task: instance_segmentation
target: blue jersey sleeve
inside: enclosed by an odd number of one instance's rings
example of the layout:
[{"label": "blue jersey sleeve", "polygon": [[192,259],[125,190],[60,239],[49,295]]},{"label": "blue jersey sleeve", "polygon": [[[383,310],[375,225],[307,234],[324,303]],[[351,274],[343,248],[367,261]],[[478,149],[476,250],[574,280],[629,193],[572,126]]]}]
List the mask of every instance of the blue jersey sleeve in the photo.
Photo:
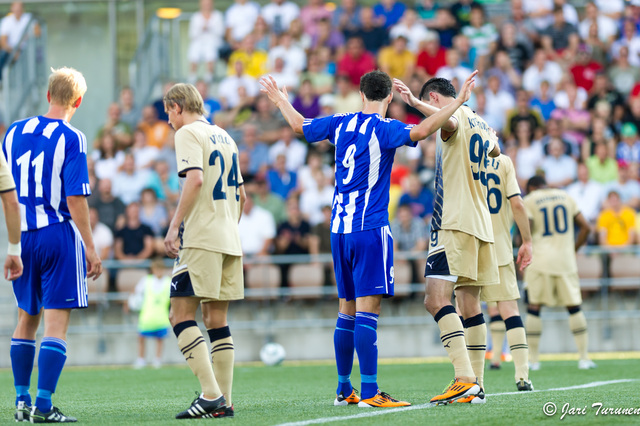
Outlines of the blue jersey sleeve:
[{"label": "blue jersey sleeve", "polygon": [[305,139],[309,142],[318,142],[327,139],[332,139],[334,134],[334,116],[325,117],[316,119],[305,119],[303,125],[303,131]]},{"label": "blue jersey sleeve", "polygon": [[71,139],[66,142],[65,152],[65,160],[62,169],[62,182],[64,189],[65,196],[77,196],[82,195],[87,196],[91,195],[91,191],[89,181],[86,150],[87,146],[86,137],[80,132],[78,132],[79,141],[77,138]]},{"label": "blue jersey sleeve", "polygon": [[379,138],[382,147],[387,149],[398,148],[404,145],[415,147],[419,143],[411,140],[410,132],[414,125],[408,125],[397,120],[385,119],[386,123],[384,129],[386,134],[385,137]]}]

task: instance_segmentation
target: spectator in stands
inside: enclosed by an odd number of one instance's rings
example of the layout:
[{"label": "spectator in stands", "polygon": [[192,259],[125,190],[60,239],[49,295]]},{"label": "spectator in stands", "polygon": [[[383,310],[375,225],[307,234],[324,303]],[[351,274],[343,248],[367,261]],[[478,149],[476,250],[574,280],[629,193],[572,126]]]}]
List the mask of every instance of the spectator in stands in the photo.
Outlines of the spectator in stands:
[{"label": "spectator in stands", "polygon": [[485,11],[482,5],[475,3],[470,5],[469,24],[462,27],[462,33],[469,39],[471,47],[475,48],[477,56],[484,56],[488,55],[495,50],[499,36],[496,28],[494,24],[486,21]]},{"label": "spectator in stands", "polygon": [[88,199],[91,207],[96,209],[101,222],[103,223],[112,231],[122,226],[124,222],[124,218],[125,206],[123,202],[112,194],[112,182],[108,179],[100,179],[98,183],[98,192]]},{"label": "spectator in stands", "polygon": [[312,118],[319,116],[320,112],[319,96],[315,92],[312,84],[310,80],[303,80],[297,95],[292,103],[293,107],[305,117]]},{"label": "spectator in stands", "polygon": [[518,39],[515,25],[512,23],[504,23],[500,31],[500,36],[497,49],[506,51],[512,65],[520,74],[524,72],[527,63],[530,57],[529,49],[526,43]]},{"label": "spectator in stands", "polygon": [[592,60],[600,64],[606,64],[608,60],[609,45],[601,41],[598,37],[598,30],[597,23],[592,23],[589,29],[589,34],[587,38],[583,40],[586,49],[589,53]]},{"label": "spectator in stands", "polygon": [[300,9],[297,4],[291,1],[279,0],[271,0],[271,2],[262,7],[261,14],[267,24],[276,35],[279,35],[289,30],[290,25],[293,20],[299,17],[300,13]]},{"label": "spectator in stands", "polygon": [[150,188],[146,188],[141,192],[140,211],[140,219],[141,223],[151,228],[155,236],[161,236],[163,231],[168,224],[168,218],[166,208],[158,202],[158,199],[154,190]]},{"label": "spectator in stands", "polygon": [[610,55],[613,59],[617,59],[622,54],[621,47],[626,46],[627,48],[628,60],[631,65],[636,67],[640,66],[640,58],[637,57],[640,50],[640,34],[639,36],[635,20],[631,19],[625,19],[623,22],[621,34],[620,38],[616,40],[611,44]]},{"label": "spectator in stands", "polygon": [[243,61],[239,59],[233,63],[234,74],[230,75],[222,80],[219,86],[219,96],[224,109],[231,109],[237,107],[240,103],[241,100],[239,90],[240,88],[244,88],[246,95],[250,98],[255,98],[258,93],[258,84],[256,79],[245,73],[245,65]]},{"label": "spectator in stands", "polygon": [[200,79],[195,84],[195,86],[201,96],[203,100],[204,110],[205,111],[204,116],[210,123],[214,124],[214,115],[217,111],[221,110],[222,106],[217,100],[209,95],[209,87],[208,83],[204,80]]},{"label": "spectator in stands", "polygon": [[407,80],[413,75],[415,67],[416,59],[415,55],[407,48],[407,38],[403,35],[399,35],[393,40],[391,45],[380,49],[378,56],[378,61],[379,69],[387,74],[392,78]]},{"label": "spectator in stands", "polygon": [[589,174],[594,181],[603,184],[609,184],[616,181],[618,178],[618,168],[616,160],[609,155],[607,144],[601,143],[596,143],[595,148],[594,155],[590,156],[586,162],[587,166],[589,169]]},{"label": "spectator in stands", "polygon": [[147,145],[146,134],[141,130],[139,129],[134,132],[134,142],[131,150],[129,151],[134,155],[135,163],[137,169],[151,169],[158,158],[160,150],[156,147]]},{"label": "spectator in stands", "polygon": [[361,38],[357,37],[352,37],[347,42],[347,48],[345,53],[339,61],[338,64],[338,73],[348,75],[353,85],[359,88],[360,78],[366,73],[375,69],[376,67],[375,58],[368,52],[365,49]]},{"label": "spectator in stands", "polygon": [[280,153],[276,157],[272,168],[267,173],[267,179],[272,192],[280,196],[285,201],[294,191],[297,187],[297,176],[296,172],[288,170],[286,166],[287,161],[287,157],[284,153]]},{"label": "spectator in stands", "polygon": [[556,108],[553,97],[551,96],[550,85],[548,81],[545,80],[541,82],[540,89],[539,93],[532,97],[530,103],[531,107],[538,110],[542,116],[543,120],[547,121],[551,118],[551,114]]},{"label": "spectator in stands", "polygon": [[590,27],[595,23],[598,29],[597,34],[598,38],[603,42],[609,45],[613,42],[618,32],[618,26],[614,20],[600,13],[594,2],[588,2],[585,7],[585,17],[579,24],[578,29],[581,39],[586,40],[589,36]]},{"label": "spectator in stands", "polygon": [[258,206],[266,210],[271,214],[276,225],[280,225],[281,223],[285,222],[287,218],[287,214],[285,206],[285,202],[281,196],[277,195],[270,191],[269,185],[263,173],[259,173],[255,176],[252,194],[254,205]]},{"label": "spectator in stands", "polygon": [[332,13],[323,0],[308,0],[308,4],[301,9],[300,18],[305,32],[310,36],[317,34],[319,22],[323,19],[327,19],[331,20],[332,16]]},{"label": "spectator in stands", "polygon": [[460,64],[460,53],[455,49],[448,49],[445,56],[446,65],[438,70],[435,76],[440,78],[444,78],[452,81],[455,79],[460,84],[465,81],[467,77],[472,71],[472,70]]},{"label": "spectator in stands", "polygon": [[373,8],[375,16],[384,27],[388,30],[399,22],[404,14],[407,6],[402,2],[394,0],[380,0]]},{"label": "spectator in stands", "polygon": [[[163,88],[163,93],[161,97],[155,100],[152,104],[156,111],[157,116],[159,121],[168,122],[168,116],[165,110],[164,103],[164,97],[175,83],[175,82],[170,80],[164,83]],[[175,153],[174,156],[175,158]]]},{"label": "spectator in stands", "polygon": [[406,9],[402,18],[399,23],[390,28],[389,35],[393,39],[401,35],[405,37],[408,42],[407,46],[410,51],[415,54],[418,54],[420,45],[427,36],[428,32],[423,23],[419,21],[417,12],[412,9]]},{"label": "spectator in stands", "polygon": [[542,45],[548,56],[554,58],[558,58],[563,54],[565,50],[569,50],[573,52],[577,49],[579,42],[579,35],[575,26],[565,20],[562,6],[555,6],[553,10],[553,21],[544,31],[542,39]]},{"label": "spectator in stands", "polygon": [[277,56],[274,61],[273,67],[269,74],[276,82],[279,87],[286,87],[290,93],[295,93],[300,85],[300,77],[297,73],[286,67],[287,60],[285,56]]},{"label": "spectator in stands", "polygon": [[607,196],[606,208],[603,210],[598,218],[597,225],[600,245],[607,246],[622,246],[634,244],[636,240],[635,221],[635,213],[633,209],[623,204],[619,194],[615,191],[610,191]]},{"label": "spectator in stands", "polygon": [[247,152],[249,155],[249,172],[253,175],[263,172],[265,172],[268,164],[268,156],[269,150],[265,143],[258,140],[258,131],[256,126],[250,123],[248,123],[243,126],[243,132],[242,143],[238,145],[240,152]]},{"label": "spectator in stands", "polygon": [[526,14],[527,15],[538,32],[544,31],[548,26],[552,24],[553,20],[552,12],[554,7],[553,0],[522,0],[523,9]]},{"label": "spectator in stands", "polygon": [[120,106],[116,103],[111,103],[108,108],[108,113],[106,122],[103,126],[97,133],[96,140],[99,140],[104,133],[111,133],[115,140],[116,144],[116,149],[121,150],[129,148],[133,142],[132,133],[132,129],[125,123],[121,119],[121,111]]},{"label": "spectator in stands", "polygon": [[586,139],[583,142],[580,148],[581,150],[581,158],[585,163],[589,157],[595,154],[595,146],[600,143],[605,144],[609,152],[614,153],[616,149],[616,142],[613,137],[613,133],[607,125],[606,120],[598,116],[594,116],[591,125],[590,133]]},{"label": "spectator in stands", "polygon": [[[476,49],[472,47],[469,39],[465,34],[459,34],[454,37],[453,42],[453,48],[458,52],[459,56],[459,64],[464,67],[471,69],[475,69],[478,62],[477,60]],[[454,87],[459,83],[454,82]],[[483,68],[485,66],[484,61],[482,64]]]},{"label": "spectator in stands", "polygon": [[170,173],[170,169],[168,164],[165,160],[155,161],[154,169],[151,173],[148,183],[146,186],[154,191],[159,201],[166,202],[171,205],[177,204],[179,197],[179,179],[177,173]]},{"label": "spectator in stands", "polygon": [[256,3],[250,0],[234,0],[234,4],[229,7],[225,13],[225,23],[226,33],[225,38],[232,48],[236,49],[240,47],[240,43],[253,31],[254,25],[260,13],[260,6]]},{"label": "spectator in stands", "polygon": [[128,261],[149,259],[153,254],[153,231],[148,226],[141,223],[140,218],[140,207],[138,203],[134,202],[126,207],[124,226],[116,232],[114,250],[115,259]]},{"label": "spectator in stands", "polygon": [[602,69],[602,65],[593,60],[588,51],[586,46],[582,45],[578,48],[577,60],[575,64],[569,69],[577,86],[586,91],[585,94],[592,89],[596,76]]},{"label": "spectator in stands", "polygon": [[556,139],[562,141],[564,148],[564,154],[577,158],[578,156],[578,151],[577,147],[564,137],[564,121],[556,118],[552,118],[547,123],[545,136],[542,137],[541,142],[545,156],[550,154],[549,146],[551,141]]},{"label": "spectator in stands", "polygon": [[271,144],[277,141],[280,137],[280,130],[286,123],[280,113],[268,99],[265,95],[260,95],[256,98],[255,105],[255,111],[247,123],[255,126],[258,131],[258,139],[267,144]]},{"label": "spectator in stands", "polygon": [[543,126],[543,120],[541,115],[537,109],[531,109],[529,101],[529,94],[524,90],[518,90],[516,94],[516,107],[507,113],[506,124],[503,134],[507,139],[515,130],[518,123],[522,121],[529,121],[531,129],[534,133]]},{"label": "spectator in stands", "polygon": [[137,128],[144,132],[146,136],[146,141],[147,145],[161,149],[165,144],[172,130],[168,123],[165,121],[160,121],[158,117],[156,109],[153,106],[149,105],[143,108],[142,113],[142,118]]},{"label": "spectator in stands", "polygon": [[637,81],[640,81],[640,68],[632,66],[629,62],[628,55],[629,50],[627,46],[620,46],[620,55],[615,61],[613,65],[609,67],[607,74],[616,91],[620,93],[630,93]]},{"label": "spectator in stands", "polygon": [[[10,12],[12,12],[3,18],[0,24],[0,75],[7,62],[16,49],[20,50],[24,46],[18,46],[22,39],[24,33],[32,17],[31,13],[24,13],[23,1],[15,1],[11,3]],[[40,29],[37,23],[34,29],[37,37],[40,33]]]},{"label": "spectator in stands", "polygon": [[376,55],[380,48],[388,44],[388,33],[382,24],[375,17],[373,9],[369,7],[362,7],[360,10],[360,27],[353,31],[349,31],[344,35],[348,39],[355,37],[362,39],[365,49],[372,54]]},{"label": "spectator in stands", "polygon": [[640,163],[640,141],[638,137],[638,131],[636,126],[632,123],[624,123],[621,129],[620,134],[621,138],[620,142],[617,146],[616,154],[616,158],[631,164],[636,164]]},{"label": "spectator in stands", "polygon": [[[275,241],[275,254],[286,255],[309,254],[309,240],[311,229],[310,223],[303,219],[299,206],[297,197],[291,197],[286,201],[287,213],[287,221],[278,226]],[[279,265],[281,271],[282,287],[289,287],[290,283],[288,274],[291,264],[285,263]]]},{"label": "spectator in stands", "polygon": [[615,182],[607,186],[608,191],[615,191],[620,197],[622,203],[636,210],[640,209],[640,184],[637,179],[633,178],[634,169],[632,169],[626,162],[620,162],[618,169],[618,180]]},{"label": "spectator in stands", "polygon": [[429,31],[424,38],[420,52],[418,53],[416,67],[416,73],[422,80],[426,80],[436,75],[437,71],[446,65],[446,51],[440,44],[438,32],[433,31]]},{"label": "spectator in stands", "polygon": [[544,159],[544,152],[542,144],[539,140],[534,140],[534,133],[530,121],[521,121],[517,123],[514,134],[517,153],[514,162],[518,181],[521,187],[525,189],[527,181],[537,173],[541,166]]},{"label": "spectator in stands", "polygon": [[457,27],[459,29],[470,24],[471,14],[472,7],[480,4],[473,0],[459,0],[452,4],[450,8],[451,13],[455,18],[457,22]]},{"label": "spectator in stands", "polygon": [[441,46],[447,49],[451,48],[453,44],[453,39],[456,34],[458,34],[458,24],[456,19],[449,8],[439,8],[436,13],[436,17],[435,21],[432,25],[432,29],[438,33]]},{"label": "spectator in stands", "polygon": [[280,154],[286,157],[286,169],[293,172],[298,170],[305,162],[308,149],[308,146],[295,137],[296,136],[292,129],[288,126],[283,126],[280,130],[280,139],[269,148],[269,161],[272,165],[276,163],[276,159]]},{"label": "spectator in stands", "polygon": [[269,51],[274,42],[275,35],[270,29],[262,16],[259,16],[256,20],[254,27],[253,33],[255,40],[255,49],[263,51]]},{"label": "spectator in stands", "polygon": [[221,12],[215,10],[213,0],[200,0],[200,9],[191,16],[189,26],[189,37],[190,41],[187,56],[190,66],[190,73],[188,79],[191,83],[195,83],[197,79],[198,68],[199,64],[205,63],[207,68],[203,79],[208,83],[212,83],[215,66],[215,62],[218,58],[219,54],[219,49],[222,47],[225,33],[224,19]]},{"label": "spectator in stands", "polygon": [[121,89],[119,100],[119,104],[121,112],[120,115],[120,120],[130,128],[128,129],[135,129],[140,119],[139,113],[135,107],[135,101],[133,89],[127,86],[126,86]]},{"label": "spectator in stands", "polygon": [[[562,120],[564,130],[563,137],[575,146],[577,146],[583,142],[590,125],[591,116],[584,108],[586,103],[587,95],[585,90],[576,86],[573,81],[567,80],[562,86],[562,90],[557,93],[554,97],[554,102],[558,108],[551,114],[552,119]],[[572,155],[577,157],[578,149],[572,150]]]},{"label": "spectator in stands", "polygon": [[430,220],[433,210],[434,195],[430,190],[422,186],[419,177],[415,174],[410,174],[405,180],[406,191],[400,196],[399,205],[407,205],[411,208],[411,212],[413,216],[421,218],[426,222]]},{"label": "spectator in stands", "polygon": [[487,123],[494,129],[503,129],[505,126],[505,122],[508,111],[515,107],[515,98],[507,91],[501,88],[501,82],[499,76],[495,74],[491,74],[488,79],[487,84],[487,88],[484,92],[486,97],[486,111],[483,117]]},{"label": "spectator in stands", "polygon": [[244,38],[238,48],[233,51],[229,58],[228,65],[228,75],[238,75],[237,64],[238,61],[242,62],[243,66],[243,72],[255,79],[260,77],[268,72],[268,56],[266,52],[261,50],[257,50],[255,46],[256,40],[254,35],[249,32]]},{"label": "spectator in stands", "polygon": [[343,50],[345,39],[342,33],[331,26],[331,21],[327,18],[323,18],[318,24],[318,30],[312,37],[311,49],[316,49],[320,47],[324,47],[329,48],[333,52],[340,52]]},{"label": "spectator in stands", "polygon": [[430,28],[434,25],[439,7],[438,3],[434,0],[421,0],[416,3],[415,8],[419,18],[423,23],[426,26]]},{"label": "spectator in stands", "polygon": [[297,18],[292,21],[290,26],[289,31],[292,37],[293,43],[306,51],[310,48],[311,44],[311,39],[310,35],[305,32],[304,29],[301,18]]},{"label": "spectator in stands", "polygon": [[508,54],[505,50],[497,50],[493,56],[492,59],[493,66],[485,73],[486,78],[495,75],[499,78],[501,89],[506,91],[513,96],[515,95],[517,88],[521,87],[522,81],[521,73],[515,68],[513,66]]},{"label": "spectator in stands", "polygon": [[360,12],[361,8],[357,0],[341,0],[340,4],[333,13],[332,22],[332,26],[346,37],[348,33],[352,33],[356,31],[361,27],[360,16]]},{"label": "spectator in stands", "polygon": [[[413,214],[411,205],[400,202],[395,217],[391,224],[391,230],[393,237],[394,252],[422,252],[427,250],[427,243],[429,239],[429,225],[423,220],[421,220]],[[421,259],[410,260],[412,274],[411,283],[419,283],[423,281],[421,274],[418,274],[418,264],[422,263]]]},{"label": "spectator in stands", "polygon": [[583,163],[579,163],[577,173],[578,180],[567,187],[567,192],[577,203],[579,210],[590,223],[595,224],[605,197],[605,192],[602,185],[590,179],[588,167]]},{"label": "spectator in stands", "polygon": [[533,62],[526,70],[523,75],[523,88],[530,93],[537,93],[542,82],[546,80],[550,83],[552,91],[555,91],[557,85],[561,80],[563,73],[561,67],[555,62],[547,59],[547,54],[544,49],[539,48],[535,52]]},{"label": "spectator in stands", "polygon": [[98,210],[92,206],[89,210],[90,224],[93,236],[96,251],[102,260],[110,258],[114,240],[112,231],[105,224],[100,222],[100,218]]},{"label": "spectator in stands", "polygon": [[258,206],[254,205],[253,194],[248,193],[246,201],[244,205],[243,214],[239,223],[239,231],[243,254],[248,257],[255,256],[265,256],[270,253],[276,233],[276,227],[273,216],[266,210]]},{"label": "spectator in stands", "polygon": [[565,21],[576,27],[578,26],[579,22],[579,16],[575,7],[566,0],[554,0],[554,6],[562,8]]},{"label": "spectator in stands", "polygon": [[305,69],[307,61],[305,51],[300,47],[292,43],[292,36],[288,33],[282,33],[279,38],[277,45],[270,50],[267,58],[271,68],[277,58],[282,58],[285,63],[285,67],[286,71],[294,74],[297,76]]},{"label": "spectator in stands", "polygon": [[137,170],[135,164],[135,159],[132,153],[128,153],[125,157],[122,167],[122,171],[115,175],[113,179],[113,195],[121,199],[126,204],[139,201],[142,190],[144,189],[149,181],[149,170]]},{"label": "spectator in stands", "polygon": [[334,192],[333,176],[327,176],[321,169],[314,171],[312,176],[313,182],[300,189],[301,193],[299,203],[299,207],[305,217],[312,226],[319,224],[323,221],[322,206],[332,204]]},{"label": "spectator in stands", "polygon": [[116,147],[116,141],[112,134],[108,132],[104,132],[98,140],[91,155],[94,162],[94,168],[95,174],[98,179],[111,178],[115,176],[122,165],[123,164],[125,155],[123,151],[118,151]]},{"label": "spectator in stands", "polygon": [[603,100],[607,102],[612,108],[611,112],[615,115],[619,114],[619,110],[623,108],[625,102],[624,97],[613,88],[608,77],[605,73],[598,73],[595,78],[587,105],[587,108],[591,111],[593,111],[597,103]]},{"label": "spectator in stands", "polygon": [[301,74],[300,79],[309,79],[313,86],[315,92],[320,95],[333,93],[334,89],[334,79],[333,75],[327,72],[322,63],[319,56],[319,51],[313,50],[309,52],[307,63],[307,68],[305,72]]},{"label": "spectator in stands", "polygon": [[599,12],[612,19],[617,20],[621,18],[623,14],[625,5],[623,0],[594,0]]},{"label": "spectator in stands", "polygon": [[360,95],[354,90],[350,77],[346,75],[338,75],[336,79],[337,92],[334,101],[334,105],[335,113],[346,113],[359,111],[362,107],[362,100]]},{"label": "spectator in stands", "polygon": [[525,44],[528,50],[532,49],[534,44],[539,44],[539,33],[542,29],[537,29],[534,23],[534,17],[529,15],[528,11],[525,10],[524,4],[524,0],[511,0],[511,24],[515,26],[516,37],[518,41]]},{"label": "spectator in stands", "polygon": [[559,188],[563,188],[574,181],[577,176],[577,164],[575,159],[565,153],[565,145],[561,139],[555,138],[549,142],[549,155],[545,156],[543,161],[541,167],[544,172],[548,187]]}]

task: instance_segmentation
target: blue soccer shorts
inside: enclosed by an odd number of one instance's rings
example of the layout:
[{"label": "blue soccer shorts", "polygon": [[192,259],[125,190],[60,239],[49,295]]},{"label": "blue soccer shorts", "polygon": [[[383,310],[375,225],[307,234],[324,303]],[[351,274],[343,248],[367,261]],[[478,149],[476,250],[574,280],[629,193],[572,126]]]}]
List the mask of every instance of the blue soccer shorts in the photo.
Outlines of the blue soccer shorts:
[{"label": "blue soccer shorts", "polygon": [[375,295],[382,295],[387,298],[394,295],[393,241],[389,226],[347,234],[331,233],[331,247],[338,292],[339,297],[349,301],[361,297]]},{"label": "blue soccer shorts", "polygon": [[68,220],[37,230],[22,232],[22,259],[24,267],[23,275],[12,283],[18,307],[22,309],[31,315],[37,315],[41,309],[63,309],[84,308],[88,305],[85,252],[81,236],[75,227]]}]

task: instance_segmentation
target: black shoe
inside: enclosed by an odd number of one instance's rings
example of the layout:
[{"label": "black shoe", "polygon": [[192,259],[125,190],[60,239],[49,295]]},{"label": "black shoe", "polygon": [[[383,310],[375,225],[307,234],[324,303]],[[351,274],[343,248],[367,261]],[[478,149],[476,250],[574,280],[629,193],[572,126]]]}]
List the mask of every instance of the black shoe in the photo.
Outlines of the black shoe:
[{"label": "black shoe", "polygon": [[58,423],[77,422],[76,418],[64,415],[57,407],[53,406],[51,410],[47,413],[43,413],[34,405],[30,414],[30,419],[31,423]]},{"label": "black shoe", "polygon": [[30,422],[30,414],[32,407],[27,405],[24,401],[19,401],[17,404],[15,413],[14,418],[16,422]]},{"label": "black shoe", "polygon": [[202,397],[202,395],[198,395],[194,400],[188,409],[176,415],[176,419],[212,418],[214,417],[217,412],[226,410],[226,401],[223,395],[214,400],[207,400]]},{"label": "black shoe", "polygon": [[234,410],[233,405],[225,408],[224,411],[220,411],[213,413],[213,417],[215,418],[230,417],[234,417]]},{"label": "black shoe", "polygon": [[498,370],[502,367],[501,366],[500,364],[495,364],[491,363],[490,366],[490,370]]},{"label": "black shoe", "polygon": [[517,383],[516,382],[518,391],[533,391],[534,389],[531,380],[527,381],[523,380],[525,379],[520,379]]}]

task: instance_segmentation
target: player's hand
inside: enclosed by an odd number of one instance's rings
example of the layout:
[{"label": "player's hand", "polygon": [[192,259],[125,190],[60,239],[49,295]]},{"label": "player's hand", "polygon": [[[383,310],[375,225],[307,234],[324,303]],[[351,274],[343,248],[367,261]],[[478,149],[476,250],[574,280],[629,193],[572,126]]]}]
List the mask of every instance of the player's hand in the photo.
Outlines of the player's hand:
[{"label": "player's hand", "polygon": [[530,265],[532,261],[532,242],[525,242],[520,246],[517,257],[517,262],[519,266],[520,271],[523,271],[526,267]]},{"label": "player's hand", "polygon": [[478,70],[475,70],[465,81],[458,95],[457,99],[463,103],[467,102],[470,98],[472,92],[475,86],[475,77],[478,73]]},{"label": "player's hand", "polygon": [[408,104],[409,106],[413,107],[417,104],[418,100],[413,94],[409,88],[400,80],[394,77],[393,82],[393,86],[400,95],[404,102]]},{"label": "player's hand", "polygon": [[274,78],[270,75],[260,79],[260,83],[262,87],[260,90],[263,93],[267,94],[268,98],[277,106],[283,102],[288,102],[288,94],[285,86],[282,90],[278,89],[277,84]]},{"label": "player's hand", "polygon": [[22,275],[23,271],[23,265],[20,256],[8,255],[5,261],[4,268],[4,276],[6,280],[10,281],[14,280],[18,278]]},{"label": "player's hand", "polygon": [[179,248],[178,239],[178,235],[179,231],[177,227],[170,226],[164,241],[165,246],[165,250],[167,254],[170,258],[174,259],[178,256]]},{"label": "player's hand", "polygon": [[87,271],[87,278],[93,278],[94,282],[102,273],[103,269],[101,260],[95,249],[86,251]]}]

